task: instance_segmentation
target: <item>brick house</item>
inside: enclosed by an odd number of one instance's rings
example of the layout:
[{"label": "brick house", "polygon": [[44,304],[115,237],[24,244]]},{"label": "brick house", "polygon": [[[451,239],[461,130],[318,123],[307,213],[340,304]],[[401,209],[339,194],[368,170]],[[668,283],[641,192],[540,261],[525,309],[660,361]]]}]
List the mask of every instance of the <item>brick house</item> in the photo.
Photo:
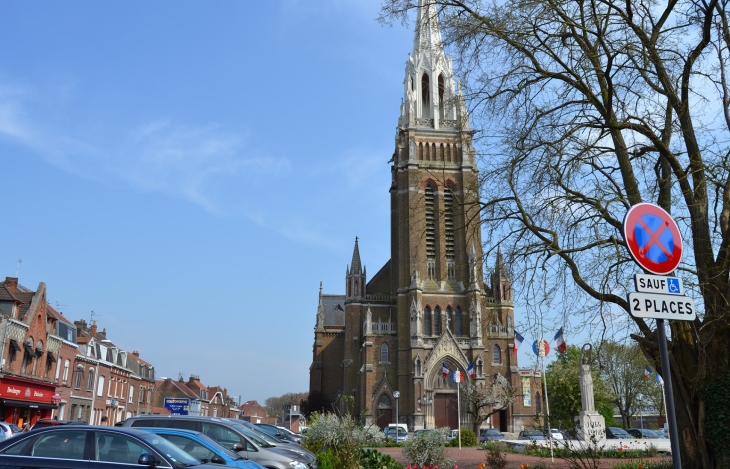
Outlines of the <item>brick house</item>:
[{"label": "brick house", "polygon": [[187,408],[188,415],[201,416],[201,401],[198,395],[187,387],[181,376],[179,380],[176,381],[170,378],[163,378],[157,381],[155,387],[152,397],[152,414],[170,414],[171,412],[164,406],[166,398],[173,398],[181,401],[186,400],[188,409]]},{"label": "brick house", "polygon": [[242,416],[241,418],[252,423],[262,423],[275,424],[277,420],[275,417],[269,417],[266,409],[255,400],[250,400],[243,403],[240,407]]},{"label": "brick house", "polygon": [[210,399],[209,401],[210,392],[208,388],[201,382],[199,376],[191,374],[189,379],[186,384],[187,388],[191,390],[200,400],[201,404],[200,415],[205,416],[211,415],[209,408]]},{"label": "brick house", "polygon": [[63,340],[55,334],[57,319],[53,314],[47,314],[46,286],[42,281],[35,292],[19,285],[17,278],[7,277],[4,282],[0,282],[0,338],[2,372],[0,379],[0,419],[21,426],[27,423],[33,424],[37,419],[50,417],[62,396],[56,392],[56,386],[53,381],[58,363],[58,359]]}]

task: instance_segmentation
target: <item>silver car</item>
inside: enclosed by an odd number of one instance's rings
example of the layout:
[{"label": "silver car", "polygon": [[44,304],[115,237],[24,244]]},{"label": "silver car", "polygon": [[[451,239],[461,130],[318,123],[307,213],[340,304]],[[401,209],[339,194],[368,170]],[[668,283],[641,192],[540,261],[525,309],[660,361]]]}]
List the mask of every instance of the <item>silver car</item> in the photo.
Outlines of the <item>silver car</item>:
[{"label": "silver car", "polygon": [[172,415],[167,416],[159,415],[145,415],[127,418],[121,426],[143,429],[147,427],[168,428],[178,428],[199,431],[223,446],[236,452],[241,456],[249,458],[258,464],[267,468],[278,469],[317,469],[316,460],[312,464],[299,454],[289,450],[269,444],[263,440],[255,438],[243,431],[244,427],[232,423],[226,419],[211,417],[188,416]]}]

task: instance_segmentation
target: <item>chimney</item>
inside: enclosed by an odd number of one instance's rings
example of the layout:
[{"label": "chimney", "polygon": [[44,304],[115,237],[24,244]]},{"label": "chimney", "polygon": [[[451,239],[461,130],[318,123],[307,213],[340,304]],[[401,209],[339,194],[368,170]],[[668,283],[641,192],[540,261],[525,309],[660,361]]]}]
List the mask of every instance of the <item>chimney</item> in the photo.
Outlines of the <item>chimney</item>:
[{"label": "chimney", "polygon": [[140,354],[138,350],[137,352],[136,350],[132,352],[133,355],[137,357],[139,357]]},{"label": "chimney", "polygon": [[5,287],[9,290],[13,291],[17,291],[18,279],[14,277],[6,277],[5,282]]},{"label": "chimney", "polygon": [[90,333],[92,337],[95,337],[97,333],[97,326],[96,321],[92,321],[94,322],[92,323]]}]

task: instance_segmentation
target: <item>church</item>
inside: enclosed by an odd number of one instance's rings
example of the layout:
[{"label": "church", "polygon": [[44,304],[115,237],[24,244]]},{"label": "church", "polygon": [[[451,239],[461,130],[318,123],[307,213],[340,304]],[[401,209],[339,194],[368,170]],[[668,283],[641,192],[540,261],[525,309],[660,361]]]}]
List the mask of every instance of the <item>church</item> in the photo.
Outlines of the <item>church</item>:
[{"label": "church", "polygon": [[497,375],[505,377],[517,391],[513,403],[495,412],[483,426],[514,433],[532,424],[542,408],[540,372],[519,369],[514,348],[514,314],[511,279],[498,249],[488,283],[484,277],[479,205],[479,183],[468,113],[461,90],[455,86],[451,59],[444,52],[435,6],[421,4],[418,11],[413,49],[406,64],[403,98],[396,133],[390,192],[391,258],[370,279],[362,262],[356,237],[351,262],[345,272],[345,294],[323,294],[321,283],[314,335],[313,358],[310,368],[310,397],[318,392],[341,409],[383,428],[391,423],[406,423],[410,431],[421,428],[473,428],[472,415],[457,406],[457,385],[444,370],[468,372],[466,378],[475,380],[478,387],[490,386]]}]

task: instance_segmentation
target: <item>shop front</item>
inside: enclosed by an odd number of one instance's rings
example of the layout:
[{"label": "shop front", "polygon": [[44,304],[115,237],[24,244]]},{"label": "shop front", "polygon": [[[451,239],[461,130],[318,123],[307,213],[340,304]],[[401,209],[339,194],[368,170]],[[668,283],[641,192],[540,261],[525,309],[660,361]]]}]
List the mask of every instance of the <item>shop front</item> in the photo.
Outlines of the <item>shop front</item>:
[{"label": "shop front", "polygon": [[0,380],[0,415],[4,421],[13,423],[22,428],[26,422],[30,422],[31,427],[39,418],[51,418],[53,409],[57,408],[57,404],[60,400],[60,396],[56,393],[54,384],[40,382],[16,377],[3,376]]}]

